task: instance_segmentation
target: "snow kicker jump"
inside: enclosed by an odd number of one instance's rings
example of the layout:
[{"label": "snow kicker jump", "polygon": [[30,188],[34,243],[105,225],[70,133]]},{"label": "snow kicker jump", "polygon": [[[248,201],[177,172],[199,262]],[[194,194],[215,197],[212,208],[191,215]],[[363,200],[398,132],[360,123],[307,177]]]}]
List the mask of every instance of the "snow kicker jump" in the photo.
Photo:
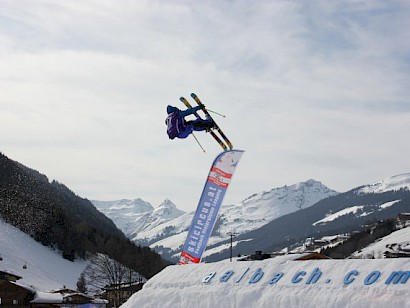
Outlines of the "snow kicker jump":
[{"label": "snow kicker jump", "polygon": [[212,165],[209,173],[193,219],[180,257],[179,264],[199,263],[215,224],[218,213],[227,189],[235,171],[238,163],[241,158],[244,151],[240,150],[227,150],[218,155],[215,159]]}]

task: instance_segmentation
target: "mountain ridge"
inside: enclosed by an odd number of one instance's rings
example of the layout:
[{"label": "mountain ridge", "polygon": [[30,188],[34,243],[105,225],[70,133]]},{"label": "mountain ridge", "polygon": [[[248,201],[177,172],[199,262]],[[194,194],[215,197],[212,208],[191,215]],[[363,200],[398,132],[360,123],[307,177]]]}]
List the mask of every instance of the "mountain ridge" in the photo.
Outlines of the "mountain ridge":
[{"label": "mountain ridge", "polygon": [[[248,242],[253,236],[251,232],[262,228],[269,223],[273,224],[278,219],[306,209],[321,202],[340,204],[336,196],[347,194],[351,198],[374,199],[373,203],[367,206],[370,212],[366,212],[365,207],[361,204],[354,204],[349,207],[340,205],[340,209],[329,207],[323,208],[321,213],[311,224],[319,229],[326,229],[326,224],[341,224],[340,221],[346,221],[348,231],[359,227],[355,224],[349,224],[349,219],[357,215],[374,219],[383,211],[390,212],[394,216],[396,212],[395,207],[403,208],[403,203],[401,199],[381,198],[379,194],[404,191],[410,189],[410,173],[405,173],[389,177],[372,184],[363,185],[352,189],[344,193],[337,192],[327,187],[317,180],[311,179],[291,185],[287,185],[256,193],[246,198],[237,205],[222,205],[212,235],[205,250],[204,257],[210,260],[220,260],[213,257],[224,250],[226,255],[228,239],[227,235],[229,231],[238,235],[233,245],[238,245],[241,241]],[[194,212],[189,212],[170,220],[149,228],[141,228],[130,234],[130,238],[137,243],[148,245],[170,260],[175,261],[185,240]],[[275,228],[267,228],[266,233],[274,232]],[[283,226],[290,235],[293,231],[285,228],[288,226]],[[253,249],[245,249],[249,254]],[[311,216],[308,210],[306,216]],[[328,222],[333,218],[333,223]],[[326,201],[329,197],[332,201]],[[283,237],[289,237],[284,233]],[[342,202],[346,202],[344,197]],[[290,220],[289,225],[293,225]],[[306,227],[308,231],[310,227]]]},{"label": "mountain ridge", "polygon": [[[374,184],[363,185],[332,197],[320,201],[307,209],[303,209],[299,211],[280,217],[258,229],[237,237],[235,244],[235,249],[241,253],[245,254],[254,252],[255,248],[265,251],[276,251],[309,237],[318,237],[362,230],[367,224],[373,223],[379,220],[395,217],[400,213],[410,212],[410,173],[406,173],[406,180],[399,185],[395,185],[393,190],[381,190],[377,193],[369,192],[364,193],[363,188],[370,187]],[[348,210],[342,215],[337,215],[337,218],[331,219],[325,223],[316,223],[335,213],[340,213],[347,209],[357,209],[356,211]],[[208,259],[210,262],[227,256],[227,251],[219,255],[216,253]],[[394,176],[378,182],[389,182]],[[252,238],[252,245],[248,244]]]},{"label": "mountain ridge", "polygon": [[[271,189],[254,194],[235,205],[223,205],[220,210],[212,235],[207,245],[217,245],[217,243],[225,241],[226,232],[238,232],[245,233],[258,228],[278,217],[310,206],[322,199],[339,193],[327,187],[318,181],[311,179],[306,181]],[[182,213],[173,219],[169,220],[164,219],[162,223],[156,225],[152,224],[148,226],[137,226],[133,233],[128,229],[125,233],[134,241],[143,245],[148,245],[157,251],[160,251],[170,259],[175,260],[178,253],[185,239],[186,233],[190,225],[194,212]],[[112,212],[107,215],[115,220],[119,221],[122,219],[117,217]],[[143,220],[139,219],[138,223],[146,224],[149,220],[147,219]],[[98,207],[98,201],[93,203]],[[134,223],[138,222],[134,219]]]}]

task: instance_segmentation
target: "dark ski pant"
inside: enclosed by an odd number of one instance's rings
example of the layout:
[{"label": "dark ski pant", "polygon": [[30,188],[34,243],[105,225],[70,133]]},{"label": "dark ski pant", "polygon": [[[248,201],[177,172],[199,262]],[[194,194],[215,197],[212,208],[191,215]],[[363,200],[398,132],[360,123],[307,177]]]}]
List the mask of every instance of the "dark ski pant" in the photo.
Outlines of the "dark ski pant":
[{"label": "dark ski pant", "polygon": [[185,138],[189,136],[193,131],[201,131],[209,129],[213,126],[213,121],[211,120],[197,119],[196,120],[188,121],[186,123],[186,129],[178,135],[178,138]]}]

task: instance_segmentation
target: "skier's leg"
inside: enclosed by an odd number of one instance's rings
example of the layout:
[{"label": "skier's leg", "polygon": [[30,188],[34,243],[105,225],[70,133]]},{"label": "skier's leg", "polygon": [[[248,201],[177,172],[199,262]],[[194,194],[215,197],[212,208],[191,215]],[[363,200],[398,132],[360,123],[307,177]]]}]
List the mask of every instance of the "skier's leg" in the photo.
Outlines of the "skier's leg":
[{"label": "skier's leg", "polygon": [[187,122],[191,127],[191,124],[194,131],[198,131],[209,130],[214,127],[214,123],[212,120],[196,119],[197,120]]}]

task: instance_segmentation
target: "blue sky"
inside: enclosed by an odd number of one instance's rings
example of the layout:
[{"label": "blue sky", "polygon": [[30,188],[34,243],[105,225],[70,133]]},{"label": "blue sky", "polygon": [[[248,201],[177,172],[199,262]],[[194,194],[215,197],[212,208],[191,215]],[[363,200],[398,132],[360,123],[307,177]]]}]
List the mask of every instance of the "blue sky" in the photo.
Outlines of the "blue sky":
[{"label": "blue sky", "polygon": [[178,98],[195,92],[209,108],[227,114],[226,118],[215,117],[236,148],[246,150],[223,203],[238,203],[253,193],[299,182],[313,178],[338,191],[344,191],[394,175],[410,171],[408,133],[410,129],[410,69],[410,2],[403,1],[255,1],[102,1],[0,0],[0,152],[65,184],[82,197],[103,200],[140,197],[156,206],[168,197],[181,209],[192,212],[195,208],[212,161],[220,150],[209,134],[196,134],[207,151],[204,155],[193,139],[168,141],[164,122],[168,103],[183,107]]}]

